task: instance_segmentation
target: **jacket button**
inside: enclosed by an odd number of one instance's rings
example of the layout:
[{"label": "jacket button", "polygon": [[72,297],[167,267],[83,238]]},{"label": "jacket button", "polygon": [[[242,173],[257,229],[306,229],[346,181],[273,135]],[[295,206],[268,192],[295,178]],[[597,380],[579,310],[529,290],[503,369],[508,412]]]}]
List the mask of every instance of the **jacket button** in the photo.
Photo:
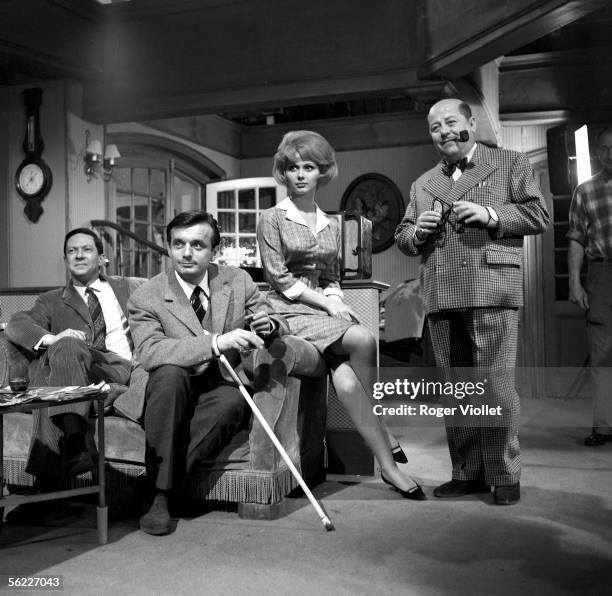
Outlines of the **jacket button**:
[{"label": "jacket button", "polygon": [[461,266],[466,267],[467,265],[467,260],[462,260],[461,265]]}]

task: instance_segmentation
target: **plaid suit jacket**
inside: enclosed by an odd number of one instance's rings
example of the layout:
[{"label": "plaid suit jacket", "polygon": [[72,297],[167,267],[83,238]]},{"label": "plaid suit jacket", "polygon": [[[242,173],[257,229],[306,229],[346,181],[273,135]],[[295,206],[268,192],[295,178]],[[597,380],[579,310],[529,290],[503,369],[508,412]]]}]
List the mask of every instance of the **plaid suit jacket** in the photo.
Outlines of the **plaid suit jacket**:
[{"label": "plaid suit jacket", "polygon": [[[455,183],[443,173],[442,162],[418,178],[411,187],[410,200],[403,219],[396,231],[395,238],[401,251],[409,255],[422,255],[421,281],[426,312],[431,313],[451,309],[486,307],[517,307],[523,305],[523,236],[543,232],[547,227],[549,216],[541,193],[528,160],[523,154],[513,151],[489,147],[478,144],[469,167]],[[479,227],[466,227],[461,233],[453,212],[444,227],[444,233],[436,238],[432,236],[422,245],[415,245],[416,220],[421,212],[432,209],[436,198],[447,210],[455,201],[465,200],[494,208],[499,217],[499,227],[495,230]]]}]

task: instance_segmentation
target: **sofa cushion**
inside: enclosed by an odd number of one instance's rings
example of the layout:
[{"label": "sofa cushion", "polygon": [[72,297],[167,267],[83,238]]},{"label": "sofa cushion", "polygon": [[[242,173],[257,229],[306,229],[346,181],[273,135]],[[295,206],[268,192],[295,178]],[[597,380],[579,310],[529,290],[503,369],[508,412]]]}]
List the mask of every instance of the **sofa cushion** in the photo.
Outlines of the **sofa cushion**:
[{"label": "sofa cushion", "polygon": [[121,416],[135,422],[139,422],[142,415],[146,386],[148,379],[148,373],[139,365],[132,370],[129,387],[114,400],[113,407]]},{"label": "sofa cushion", "polygon": [[[130,420],[116,416],[105,416],[105,447],[106,459],[115,460],[131,464],[144,465],[145,459],[145,431],[140,425]],[[197,467],[214,470],[247,468],[249,459],[249,430],[242,430],[235,435],[214,460],[204,460]],[[92,423],[97,431],[97,426],[92,419]],[[25,453],[27,455],[27,445]]]},{"label": "sofa cushion", "polygon": [[[145,444],[144,435],[144,431],[140,425],[128,419],[116,416],[105,416],[105,447],[106,457],[133,463],[144,463]],[[97,431],[97,424],[94,429]]]}]

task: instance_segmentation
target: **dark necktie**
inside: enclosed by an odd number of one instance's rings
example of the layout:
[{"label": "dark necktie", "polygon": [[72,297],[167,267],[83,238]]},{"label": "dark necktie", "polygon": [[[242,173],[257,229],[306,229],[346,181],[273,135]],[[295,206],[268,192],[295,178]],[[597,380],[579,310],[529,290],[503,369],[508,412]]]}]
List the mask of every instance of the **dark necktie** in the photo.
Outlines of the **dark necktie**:
[{"label": "dark necktie", "polygon": [[200,292],[206,296],[204,291],[201,287],[197,286],[194,289],[190,299],[191,305],[201,325],[203,320],[206,313],[206,310],[203,305],[200,298]]},{"label": "dark necktie", "polygon": [[456,169],[458,169],[462,172],[471,165],[468,161],[466,156],[457,162],[452,163],[448,162],[443,162],[442,171],[446,176],[451,177]]},{"label": "dark necktie", "polygon": [[104,350],[106,349],[105,343],[106,331],[105,321],[100,303],[94,291],[91,287],[86,287],[87,299],[87,303],[94,328],[94,332],[92,342],[92,347],[97,349]]}]

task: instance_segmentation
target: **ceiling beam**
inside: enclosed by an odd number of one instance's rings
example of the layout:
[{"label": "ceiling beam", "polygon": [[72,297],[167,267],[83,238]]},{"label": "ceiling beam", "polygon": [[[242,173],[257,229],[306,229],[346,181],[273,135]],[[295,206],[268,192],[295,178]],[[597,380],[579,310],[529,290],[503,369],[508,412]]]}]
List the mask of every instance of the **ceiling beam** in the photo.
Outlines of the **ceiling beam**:
[{"label": "ceiling beam", "polygon": [[[429,97],[432,93],[432,84],[420,84],[416,77],[416,69],[408,69],[403,71],[383,72],[375,75],[302,81],[287,81],[281,84],[255,85],[240,88],[232,87],[220,88],[196,94],[186,94],[179,92],[173,95],[159,95],[113,96],[101,89],[86,88],[85,117],[93,122],[104,123],[132,120],[146,120],[248,110],[262,110],[324,102],[343,101],[357,98],[374,97],[385,94],[412,95],[416,97],[423,93]],[[442,84],[435,84],[435,90],[442,90]]]},{"label": "ceiling beam", "polygon": [[510,114],[534,111],[583,110],[603,111],[612,109],[612,88],[609,83],[612,78],[612,46],[597,48],[589,52],[583,50],[577,51],[544,53],[503,58],[500,68],[500,110],[506,117]]},{"label": "ceiling beam", "polygon": [[463,0],[457,3],[437,2],[430,0],[420,0],[420,18],[423,28],[420,34],[420,43],[423,60],[418,70],[419,78],[434,78],[455,79],[466,75],[479,67],[593,12],[609,5],[609,0],[547,0],[543,1],[523,0],[501,3],[497,0]]},{"label": "ceiling beam", "polygon": [[[298,123],[301,129],[315,130],[324,136],[332,145],[336,151],[362,150],[400,146],[431,146],[431,140],[427,129],[426,113],[404,112],[347,118],[310,121]],[[263,157],[270,158],[274,153],[283,134],[296,128],[295,122],[269,126],[244,126],[241,137],[241,158],[252,158]]]},{"label": "ceiling beam", "polygon": [[[246,108],[263,109],[400,92],[404,88],[418,84],[414,3],[403,0],[386,0],[382,3],[365,0],[311,0],[307,4],[297,0],[210,1],[202,5],[196,2],[179,2],[180,10],[167,13],[151,12],[146,18],[116,22],[111,19],[103,33],[103,74],[94,85],[87,85],[87,112],[94,121],[115,121],[119,118],[144,119],[224,112]],[[127,15],[132,9],[128,4],[120,5]],[[175,4],[166,2],[168,10]]]},{"label": "ceiling beam", "polygon": [[[100,28],[95,17],[97,5],[92,2],[85,4],[79,0],[20,0],[16,2],[0,2],[0,53],[3,63],[7,63],[15,76],[29,76],[43,79],[56,78],[73,78],[79,80],[86,80],[102,75],[101,63]],[[79,7],[78,2],[89,8]]]}]

